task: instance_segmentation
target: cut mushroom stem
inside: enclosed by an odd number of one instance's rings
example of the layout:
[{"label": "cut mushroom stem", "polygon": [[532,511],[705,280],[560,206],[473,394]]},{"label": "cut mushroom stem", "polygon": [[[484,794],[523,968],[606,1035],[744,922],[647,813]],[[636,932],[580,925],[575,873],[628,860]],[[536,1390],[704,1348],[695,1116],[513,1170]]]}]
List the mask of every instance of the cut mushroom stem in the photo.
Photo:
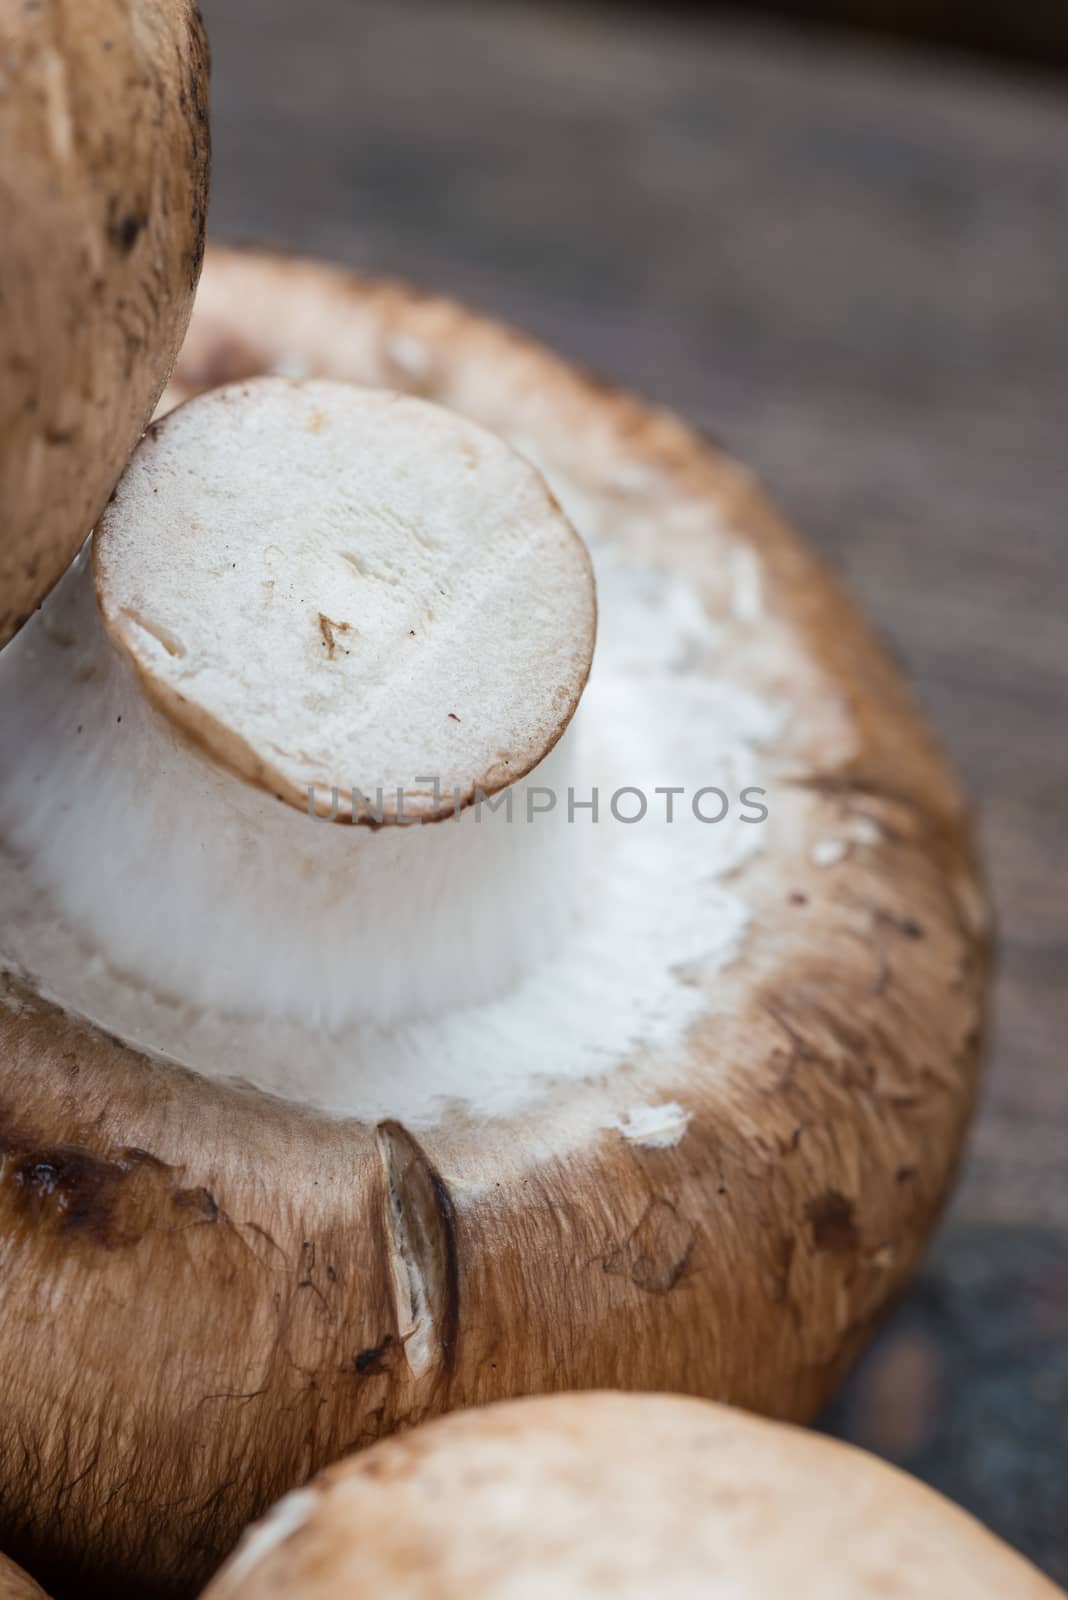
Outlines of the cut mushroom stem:
[{"label": "cut mushroom stem", "polygon": [[385,1027],[495,997],[556,943],[569,913],[569,831],[554,801],[567,788],[574,733],[561,743],[589,673],[596,627],[593,577],[586,549],[534,468],[493,434],[424,401],[335,383],[264,379],[216,391],[179,408],[148,431],[84,556],[13,650],[5,679],[0,815],[95,960],[160,997],[221,1015],[289,1018],[334,1030],[355,1022]]}]

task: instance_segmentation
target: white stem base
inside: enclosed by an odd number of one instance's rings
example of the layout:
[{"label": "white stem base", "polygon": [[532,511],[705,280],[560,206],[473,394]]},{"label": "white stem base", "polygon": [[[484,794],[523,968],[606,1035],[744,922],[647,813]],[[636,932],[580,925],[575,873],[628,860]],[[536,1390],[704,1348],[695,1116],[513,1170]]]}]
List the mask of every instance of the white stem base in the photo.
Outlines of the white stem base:
[{"label": "white stem base", "polygon": [[[16,709],[3,719],[0,812],[15,848],[33,855],[36,876],[89,945],[104,953],[116,974],[168,1001],[235,1018],[292,1020],[333,1033],[357,1022],[387,1027],[493,999],[557,947],[572,919],[576,833],[562,808],[540,815],[533,784],[566,797],[579,729],[573,726],[525,784],[437,823],[371,827],[337,824],[295,809],[229,773],[185,743],[145,699],[133,670],[111,645],[99,621],[88,558],[83,555],[3,663],[22,685]],[[315,791],[315,807],[330,810],[331,794]],[[431,774],[411,773],[411,789]]]}]

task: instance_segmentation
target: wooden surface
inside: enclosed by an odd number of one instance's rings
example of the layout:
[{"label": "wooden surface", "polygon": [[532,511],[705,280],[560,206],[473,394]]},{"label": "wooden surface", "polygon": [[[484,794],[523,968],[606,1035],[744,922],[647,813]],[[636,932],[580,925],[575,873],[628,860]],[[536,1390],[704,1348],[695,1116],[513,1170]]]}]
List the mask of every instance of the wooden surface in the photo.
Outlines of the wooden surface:
[{"label": "wooden surface", "polygon": [[[1023,61],[1040,70],[1068,64],[1068,9],[1061,0],[1023,0],[1020,5],[997,5],[990,0],[713,0],[704,9],[729,9],[743,15],[762,11],[805,22],[831,23],[901,38],[934,42],[963,50]],[[687,0],[698,7],[703,0]]]},{"label": "wooden surface", "polygon": [[962,1184],[925,1273],[828,1422],[923,1474],[1068,1582],[1068,735],[1068,99],[1061,93],[899,55],[883,57],[722,22],[608,9],[424,0],[205,0],[215,56],[215,237],[270,241],[442,289],[525,326],[574,357],[680,410],[756,467],[806,534],[845,571],[908,668],[979,804],[1003,937],[998,1017],[986,1098]]}]

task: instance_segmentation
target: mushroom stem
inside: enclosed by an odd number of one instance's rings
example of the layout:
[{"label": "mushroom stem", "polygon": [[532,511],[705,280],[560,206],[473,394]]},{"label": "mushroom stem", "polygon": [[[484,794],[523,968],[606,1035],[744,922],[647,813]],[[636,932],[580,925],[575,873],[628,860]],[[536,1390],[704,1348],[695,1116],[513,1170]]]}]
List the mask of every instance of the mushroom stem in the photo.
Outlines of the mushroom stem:
[{"label": "mushroom stem", "polygon": [[[496,998],[558,943],[572,914],[574,828],[567,828],[564,800],[545,813],[546,795],[563,797],[572,782],[577,728],[562,739],[527,780],[431,822],[344,826],[330,816],[351,803],[351,787],[311,786],[305,810],[284,803],[210,759],[148,702],[133,666],[116,651],[101,624],[86,553],[4,657],[5,679],[13,688],[0,728],[0,821],[11,845],[37,862],[35,875],[92,952],[126,982],[195,1011],[256,1019],[284,1019],[333,1032],[355,1023],[386,1027]],[[413,770],[407,792],[422,791],[436,775]],[[380,808],[378,789],[366,797],[372,812]]]},{"label": "mushroom stem", "polygon": [[[264,379],[195,400],[149,431],[96,534],[91,560],[81,559],[12,664],[18,703],[7,722],[2,805],[15,845],[33,852],[66,917],[119,974],[170,1002],[233,1017],[292,1020],[331,1032],[357,1023],[385,1028],[495,999],[559,942],[571,914],[570,840],[555,802],[569,785],[571,741],[558,746],[590,670],[595,611],[589,556],[535,469],[493,435],[426,402],[341,385]],[[537,768],[537,784],[510,784]]]}]

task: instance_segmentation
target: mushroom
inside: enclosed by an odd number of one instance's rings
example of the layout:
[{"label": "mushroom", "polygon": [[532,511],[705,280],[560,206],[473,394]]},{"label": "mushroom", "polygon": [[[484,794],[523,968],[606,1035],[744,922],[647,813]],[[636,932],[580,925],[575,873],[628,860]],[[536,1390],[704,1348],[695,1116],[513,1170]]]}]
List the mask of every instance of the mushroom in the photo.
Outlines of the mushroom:
[{"label": "mushroom", "polygon": [[152,413],[186,330],[201,264],[208,184],[207,51],[199,10],[192,0],[44,0],[6,7],[0,30],[0,240],[0,506],[0,646],[7,640],[65,570],[96,519]]},{"label": "mushroom", "polygon": [[846,1444],[706,1402],[664,1395],[630,1396],[601,1392],[502,1403],[441,1419],[348,1459],[282,1500],[244,1539],[202,1600],[379,1600],[531,1600],[555,1594],[577,1600],[832,1600],[1004,1600],[1053,1600],[1063,1592],[964,1512],[919,1482]]},{"label": "mushroom", "polygon": [[[1,807],[14,848],[33,862],[33,888],[49,897],[36,919],[50,941],[56,916],[76,935],[50,965],[50,984],[94,1012],[98,1003],[84,987],[86,946],[122,979],[112,1001],[136,1003],[130,1014],[106,1013],[124,1036],[161,1042],[154,1020],[136,1010],[140,995],[160,996],[171,1017],[165,1047],[175,1055],[208,1027],[215,1037],[198,1063],[225,1077],[239,1065],[252,1078],[345,1115],[360,1106],[359,1056],[381,1056],[378,1072],[402,1070],[378,1031],[499,998],[525,970],[552,955],[568,932],[577,835],[519,783],[535,767],[563,793],[573,761],[560,741],[588,677],[596,622],[590,558],[536,470],[496,436],[426,401],[338,384],[263,378],[195,399],[155,425],[133,459],[95,535],[92,560],[77,563],[36,626],[13,645]],[[323,1057],[294,1066],[293,1048],[310,1037]],[[308,821],[361,823],[354,831]],[[405,827],[439,821],[408,839]]]},{"label": "mushroom", "polygon": [[44,1593],[32,1579],[12,1562],[0,1554],[0,1600],[47,1600]]},{"label": "mushroom", "polygon": [[780,1418],[807,1419],[822,1405],[913,1268],[953,1176],[975,1091],[987,967],[985,907],[959,791],[893,668],[836,583],[778,519],[747,474],[669,417],[591,382],[537,347],[454,306],[303,263],[219,252],[209,261],[171,399],[225,385],[160,420],[141,445],[95,540],[0,660],[0,1230],[13,1263],[0,1306],[0,1520],[39,1569],[187,1594],[271,1501],[354,1448],[446,1410],[532,1391],[606,1386],[717,1395]]}]

